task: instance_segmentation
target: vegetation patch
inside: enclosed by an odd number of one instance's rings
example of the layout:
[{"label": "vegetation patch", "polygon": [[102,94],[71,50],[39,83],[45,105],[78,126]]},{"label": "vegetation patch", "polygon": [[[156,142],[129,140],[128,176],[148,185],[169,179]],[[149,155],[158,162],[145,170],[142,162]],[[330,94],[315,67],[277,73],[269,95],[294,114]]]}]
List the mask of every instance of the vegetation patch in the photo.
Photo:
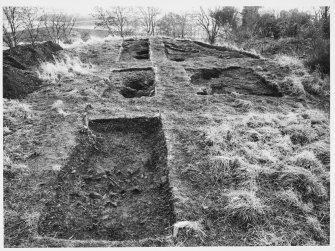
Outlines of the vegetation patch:
[{"label": "vegetation patch", "polygon": [[104,240],[132,240],[165,235],[169,234],[174,220],[173,206],[170,193],[167,163],[167,149],[160,119],[140,117],[132,119],[115,119],[93,120],[89,122],[89,127],[93,133],[95,140],[87,135],[80,136],[78,145],[66,166],[62,169],[57,178],[56,195],[47,202],[39,222],[39,235],[68,239],[74,239],[83,240],[87,239]]}]

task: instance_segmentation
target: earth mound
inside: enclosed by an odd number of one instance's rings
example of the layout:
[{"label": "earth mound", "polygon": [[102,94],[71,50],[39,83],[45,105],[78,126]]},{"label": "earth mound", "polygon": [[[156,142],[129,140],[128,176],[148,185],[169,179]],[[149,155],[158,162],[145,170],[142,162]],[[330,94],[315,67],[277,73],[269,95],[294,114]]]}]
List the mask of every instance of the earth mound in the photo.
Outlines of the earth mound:
[{"label": "earth mound", "polygon": [[3,51],[3,97],[12,99],[19,98],[24,98],[28,94],[38,89],[42,82],[37,76],[34,70],[41,62],[46,61],[53,61],[55,55],[58,51],[62,50],[62,47],[50,41],[44,43],[38,44],[34,46],[30,45],[20,45],[12,49],[7,50]]}]

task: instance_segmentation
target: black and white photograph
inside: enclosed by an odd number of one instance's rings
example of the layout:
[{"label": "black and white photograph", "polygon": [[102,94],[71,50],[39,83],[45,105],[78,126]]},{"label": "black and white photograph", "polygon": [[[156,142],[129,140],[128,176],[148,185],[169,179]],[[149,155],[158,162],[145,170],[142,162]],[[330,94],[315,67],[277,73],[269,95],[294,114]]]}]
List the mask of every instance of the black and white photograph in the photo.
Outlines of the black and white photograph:
[{"label": "black and white photograph", "polygon": [[333,194],[330,190],[334,170],[331,170],[331,124],[333,120],[334,88],[330,88],[331,76],[330,61],[335,58],[331,44],[334,5],[328,0],[311,1],[169,0],[113,0],[53,1],[6,0],[1,2],[2,14],[1,104],[2,154],[1,233],[3,248],[128,248],[158,247],[181,248],[187,247],[254,248],[274,246],[284,249],[301,246],[323,250],[334,248]]}]

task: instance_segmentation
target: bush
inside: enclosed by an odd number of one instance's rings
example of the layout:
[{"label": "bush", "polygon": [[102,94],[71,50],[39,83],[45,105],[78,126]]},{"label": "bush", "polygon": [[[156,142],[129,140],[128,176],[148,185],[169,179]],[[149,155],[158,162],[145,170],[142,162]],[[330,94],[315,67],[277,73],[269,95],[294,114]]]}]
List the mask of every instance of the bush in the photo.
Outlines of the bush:
[{"label": "bush", "polygon": [[85,31],[80,34],[80,35],[83,42],[87,42],[91,37],[89,32]]},{"label": "bush", "polygon": [[309,58],[307,59],[305,63],[307,67],[314,71],[319,67],[319,71],[323,74],[330,74],[330,40],[326,39],[318,38],[314,43],[313,49],[311,54]]}]

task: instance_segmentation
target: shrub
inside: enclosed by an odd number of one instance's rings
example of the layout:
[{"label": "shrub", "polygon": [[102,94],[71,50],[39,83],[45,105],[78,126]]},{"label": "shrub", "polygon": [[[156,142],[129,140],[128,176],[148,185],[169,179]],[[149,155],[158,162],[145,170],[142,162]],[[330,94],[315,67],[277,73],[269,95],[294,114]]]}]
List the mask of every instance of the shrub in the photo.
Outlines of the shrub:
[{"label": "shrub", "polygon": [[91,37],[89,32],[85,31],[80,34],[80,35],[83,42],[87,42]]},{"label": "shrub", "polygon": [[307,67],[311,68],[313,70],[317,69],[318,66],[319,70],[324,74],[329,74],[330,72],[330,40],[319,38],[314,42],[316,44],[315,45],[310,56],[306,61],[305,63]]},{"label": "shrub", "polygon": [[304,87],[305,90],[311,94],[316,95],[329,95],[330,93],[330,79],[328,75],[323,75],[318,64],[315,68],[315,69],[311,75],[304,78],[303,77],[302,83]]}]

